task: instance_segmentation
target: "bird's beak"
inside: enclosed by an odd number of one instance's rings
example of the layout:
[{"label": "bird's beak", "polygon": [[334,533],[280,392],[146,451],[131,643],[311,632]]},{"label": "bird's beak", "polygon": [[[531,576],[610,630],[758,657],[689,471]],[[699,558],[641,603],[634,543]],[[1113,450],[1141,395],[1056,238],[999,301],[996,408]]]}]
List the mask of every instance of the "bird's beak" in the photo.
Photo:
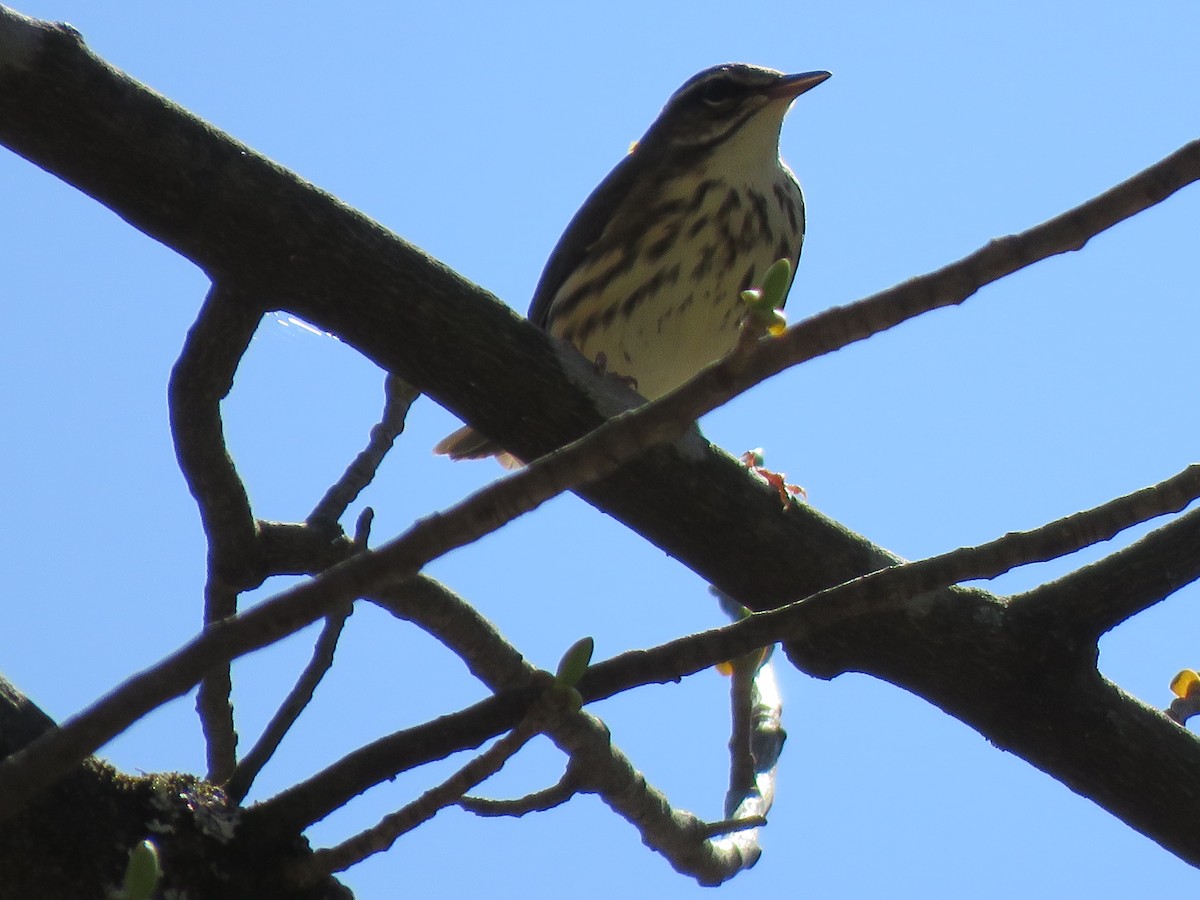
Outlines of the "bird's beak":
[{"label": "bird's beak", "polygon": [[825,71],[815,71],[798,74],[787,75],[767,89],[766,94],[772,99],[793,99],[813,88],[831,77],[832,73]]}]

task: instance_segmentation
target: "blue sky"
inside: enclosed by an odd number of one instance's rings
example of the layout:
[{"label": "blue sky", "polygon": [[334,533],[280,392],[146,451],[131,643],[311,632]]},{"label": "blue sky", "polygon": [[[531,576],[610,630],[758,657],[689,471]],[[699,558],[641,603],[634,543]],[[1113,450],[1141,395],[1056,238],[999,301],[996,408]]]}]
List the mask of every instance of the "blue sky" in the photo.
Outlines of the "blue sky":
[{"label": "blue sky", "polygon": [[[793,71],[828,68],[835,77],[798,101],[783,130],[783,153],[806,186],[810,232],[788,308],[793,320],[924,272],[1081,202],[1196,138],[1200,6],[1185,1],[1155,4],[757,3],[454,4],[172,3],[21,0],[22,13],[71,22],[108,61],[370,215],[523,311],[546,256],[572,213],[686,77],[712,63],[741,59]],[[704,419],[705,434],[731,451],[764,445],[769,463],[807,487],[813,505],[909,559],[1025,529],[1167,477],[1195,460],[1200,191],[1193,187],[1070,254],[1021,273],[967,301],[785,374]],[[8,335],[0,361],[5,410],[0,575],[9,589],[0,670],[60,719],[193,635],[199,623],[204,554],[196,512],[174,462],[165,407],[166,376],[207,286],[200,272],[95,203],[7,151],[0,152],[0,251]],[[915,697],[861,675],[820,683],[784,668],[788,744],[762,861],[721,895],[1044,897],[1153,895],[1197,886],[1195,871],[1093,805]],[[550,668],[574,639],[592,633],[602,658],[721,621],[700,580],[616,522],[567,496],[429,569],[480,607],[534,663]],[[701,890],[642,847],[632,829],[588,797],[548,814],[509,823],[449,812],[345,876],[361,898],[392,897],[402,885],[425,895],[695,897]],[[343,345],[279,318],[262,325],[225,409],[232,450],[262,518],[300,519],[362,444],[381,407],[381,373]],[[351,618],[335,671],[254,796],[267,796],[376,736],[475,701],[483,691],[431,641],[368,608]],[[621,747],[676,804],[718,818],[726,771],[726,682],[712,672],[597,705]],[[428,450],[456,421],[425,399],[364,502],[375,507],[377,541],[500,474],[491,463],[451,465]],[[1100,668],[1135,697],[1162,708],[1173,672],[1198,663],[1196,589],[1187,589],[1104,638]],[[128,771],[203,768],[191,697],[157,712],[104,752]],[[314,634],[309,631],[235,669],[239,727],[247,748],[306,657]],[[447,765],[402,776],[312,829],[313,841],[328,844],[375,820],[449,772]],[[496,796],[525,792],[558,778],[562,761],[541,742],[486,787]],[[1048,564],[1009,575],[991,587],[1018,591],[1065,570]],[[1106,545],[1067,561],[1071,567],[1116,548]]]}]

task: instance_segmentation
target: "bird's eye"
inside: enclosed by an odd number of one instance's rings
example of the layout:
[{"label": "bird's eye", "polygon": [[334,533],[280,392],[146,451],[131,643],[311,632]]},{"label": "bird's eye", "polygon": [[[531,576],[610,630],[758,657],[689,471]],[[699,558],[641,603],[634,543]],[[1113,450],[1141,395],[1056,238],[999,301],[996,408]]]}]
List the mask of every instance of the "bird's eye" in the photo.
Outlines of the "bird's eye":
[{"label": "bird's eye", "polygon": [[732,82],[724,78],[709,81],[704,87],[701,93],[701,99],[709,107],[715,109],[721,109],[726,107],[735,99],[736,91]]}]

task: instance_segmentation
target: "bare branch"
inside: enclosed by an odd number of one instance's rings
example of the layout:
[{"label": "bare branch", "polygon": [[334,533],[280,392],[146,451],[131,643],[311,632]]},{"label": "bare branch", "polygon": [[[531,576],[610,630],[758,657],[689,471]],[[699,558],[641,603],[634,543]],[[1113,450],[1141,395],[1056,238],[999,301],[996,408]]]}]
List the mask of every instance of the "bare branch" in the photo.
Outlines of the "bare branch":
[{"label": "bare branch", "polygon": [[[730,779],[723,808],[729,826],[710,834],[728,836],[722,839],[738,847],[740,855],[746,859],[757,859],[761,853],[755,828],[764,823],[774,800],[777,769],[786,734],[782,726],[782,697],[778,688],[772,651],[773,647],[759,649],[732,660],[731,695]],[[715,588],[709,588],[717,597],[724,611],[736,621],[748,616],[749,610]]]},{"label": "bare branch", "polygon": [[500,633],[494,625],[461,597],[431,578],[421,575],[394,587],[370,595],[367,599],[399,618],[413,623],[433,636],[464,662],[473,675],[494,692],[525,684],[536,670]]},{"label": "bare branch", "polygon": [[335,576],[317,579],[302,587],[307,589],[298,600],[287,591],[293,602],[280,603],[269,601],[230,619],[214,623],[161,662],[137,674],[18,753],[0,763],[0,819],[12,815],[43,787],[51,784],[146,713],[185,693],[214,668],[303,628],[357,594],[353,584]]},{"label": "bare branch", "polygon": [[[784,736],[778,722],[778,693],[766,685],[771,673],[761,670],[755,681],[754,724],[746,741],[758,760],[756,776],[737,795],[737,823],[714,828],[689,813],[673,810],[664,796],[649,785],[611,741],[607,728],[596,718],[582,713],[563,716],[544,728],[551,739],[571,757],[565,777],[555,787],[514,801],[460,800],[459,805],[483,815],[515,815],[563,802],[579,791],[599,792],[604,801],[641,831],[643,842],[664,855],[677,870],[707,883],[719,883],[755,861],[760,853],[753,832],[773,795],[773,771]],[[538,673],[472,608],[440,584],[419,577],[374,600],[400,616],[414,621],[458,653],[492,690],[519,687],[498,699],[526,695]],[[300,829],[331,812],[348,799],[400,771],[445,754],[423,727],[396,733],[347,756],[310,779],[254,807],[249,820],[270,822],[270,828]],[[487,702],[442,720],[447,725],[486,715]]]},{"label": "bare branch", "polygon": [[1131,616],[1152,606],[1200,577],[1200,555],[1195,551],[1200,544],[1200,510],[1194,510],[1123,549],[1054,581],[1012,598],[1013,605],[1027,614],[1051,618],[1088,640],[1096,642],[1102,634]]},{"label": "bare branch", "polygon": [[[227,449],[219,404],[232,388],[234,375],[262,316],[240,292],[215,285],[204,303],[172,370],[168,391],[171,429],[180,468],[198,506],[209,547],[204,610],[205,625],[235,616],[239,592],[261,583],[255,550],[258,533],[245,489]],[[228,663],[210,670],[201,683],[196,704],[205,738],[209,778],[219,784],[229,777],[236,762],[236,734],[230,697],[232,685]]]},{"label": "bare branch", "polygon": [[845,307],[829,308],[786,332],[761,358],[757,358],[747,377],[755,383],[783,369],[866,338],[930,310],[960,304],[984,286],[1051,256],[1082,249],[1092,237],[1159,203],[1200,178],[1200,140],[1189,143],[1148,168],[1086,202],[1021,233],[993,240],[978,250],[934,272],[910,280]]},{"label": "bare branch", "polygon": [[499,771],[513,755],[540,731],[546,718],[560,713],[552,712],[553,699],[546,696],[556,693],[548,676],[542,682],[543,695],[517,727],[482,754],[472,760],[446,780],[397,812],[384,817],[379,823],[332,848],[316,851],[311,858],[292,871],[297,883],[310,883],[335,872],[344,870],[373,854],[387,850],[398,837],[432,818],[442,809],[455,803],[465,792]]},{"label": "bare branch", "polygon": [[1188,696],[1176,698],[1163,713],[1173,720],[1183,726],[1191,718],[1200,713],[1200,691],[1192,691]]},{"label": "bare branch", "polygon": [[709,838],[767,826],[767,819],[763,816],[749,816],[742,818],[734,818],[708,823],[702,833]]},{"label": "bare branch", "polygon": [[710,825],[689,812],[673,809],[665,796],[651,786],[623,753],[613,746],[607,728],[595,717],[584,714],[572,722],[572,727],[549,734],[556,744],[569,754],[578,771],[581,789],[597,793],[606,805],[637,828],[646,844],[666,858],[673,868],[705,885],[720,884],[757,862],[759,850],[756,844],[746,845],[737,840],[712,840]]},{"label": "bare branch", "polygon": [[237,805],[244,799],[258,774],[267,763],[303,710],[311,701],[317,686],[332,666],[336,648],[345,624],[353,608],[348,602],[345,609],[329,615],[315,646],[309,663],[253,747],[238,764],[224,786],[226,794]]},{"label": "bare branch", "polygon": [[[180,469],[197,504],[209,547],[212,573],[240,591],[261,583],[261,577],[251,559],[257,533],[247,493],[227,449],[220,408],[221,401],[228,395],[239,363],[247,349],[262,315],[242,292],[214,285],[189,332],[170,376],[168,391],[171,430]],[[208,617],[210,621],[236,611]]]},{"label": "bare branch", "polygon": [[582,791],[571,765],[567,770],[557,783],[545,789],[517,798],[504,800],[469,796],[462,797],[457,804],[460,808],[482,817],[522,817],[530,813],[546,811],[564,804]]},{"label": "bare branch", "polygon": [[[207,672],[200,683],[196,703],[205,743],[208,780],[216,784],[224,783],[231,775],[236,764],[237,739],[232,701],[232,680],[229,662],[227,661]],[[213,585],[211,579],[205,590],[205,623],[222,621],[235,615],[238,593],[232,590],[222,590],[221,586]]]},{"label": "bare branch", "polygon": [[[464,797],[458,805],[480,815],[519,815],[563,803],[582,790],[601,792],[603,800],[624,816],[626,810],[659,809],[661,816],[626,816],[649,846],[668,857],[677,870],[709,881],[729,878],[749,859],[757,859],[759,850],[749,851],[747,833],[721,839],[721,850],[697,849],[696,843],[735,830],[733,825],[714,831],[689,814],[673,811],[664,797],[646,782],[612,743],[607,729],[599,720],[582,714],[565,718],[547,731],[552,740],[571,757],[565,775],[554,787],[514,800],[503,801]],[[385,605],[397,615],[413,620],[452,648],[492,690],[528,684],[536,671],[472,608],[440,584],[419,577],[390,593]],[[746,750],[758,761],[747,785],[741,786],[728,814],[749,798],[743,815],[769,808],[773,787],[773,773],[784,736],[778,720],[779,692],[768,687],[765,679],[774,680],[770,672],[760,672],[754,679],[752,699],[747,712]],[[600,775],[589,771],[587,765],[602,765]],[[293,792],[299,796],[308,789],[298,785]],[[581,747],[588,747],[586,759],[578,754]],[[367,787],[359,782],[354,793]],[[762,656],[755,653],[755,667]],[[699,859],[700,869],[691,868]],[[295,796],[286,802],[296,804]]]},{"label": "bare branch", "polygon": [[725,805],[725,815],[731,819],[744,819],[752,816],[765,817],[773,804],[777,769],[786,734],[782,726],[782,697],[779,689],[773,660],[760,652],[743,658],[746,662],[735,666],[731,691],[733,699],[734,736],[731,740],[731,777]]},{"label": "bare branch", "polygon": [[[1120,531],[1188,505],[1188,498],[1200,495],[1200,466],[1192,466],[1156,485],[1026,532],[1014,532],[976,547],[966,547],[915,562],[900,563],[838,585],[778,609],[758,613],[732,625],[683,637],[652,650],[628,652],[590,666],[579,688],[589,702],[609,697],[638,685],[670,682],[726,660],[787,640],[819,645],[825,634],[853,622],[868,620],[881,613],[898,612],[915,599],[929,606],[920,615],[932,615],[934,603],[948,600],[967,609],[966,592],[953,592],[945,598],[932,595],[959,582],[993,578],[1019,566],[1060,557],[1115,536]],[[1025,602],[1024,595],[1005,601],[981,591],[970,591],[970,596],[1000,612],[1011,606],[1031,615],[1056,607],[1044,592],[1104,565],[1103,561],[1031,592],[1036,602]],[[1144,543],[1186,544],[1200,525],[1200,512],[1193,512],[1142,539],[1109,559],[1121,559],[1123,553],[1137,554]],[[1091,619],[1079,622],[1065,615],[1066,624],[1080,637],[1094,641],[1102,633]],[[1176,587],[1198,577],[1194,572],[1200,559],[1189,570],[1170,576]],[[998,624],[991,614],[981,621],[994,641]],[[962,644],[970,648],[973,629],[963,631]],[[1117,561],[1107,573],[1112,582],[1112,570],[1123,566]]]},{"label": "bare branch", "polygon": [[730,677],[731,733],[729,742],[730,758],[730,774],[724,814],[729,817],[738,804],[754,787],[755,763],[751,746],[753,680],[762,660],[761,651],[744,656],[733,662],[733,670]]},{"label": "bare branch", "polygon": [[[205,624],[215,623],[236,615],[239,592],[258,586],[268,575],[292,571],[297,549],[304,560],[330,565],[329,554],[348,549],[337,521],[347,506],[372,479],[380,462],[404,426],[404,418],[417,393],[394,376],[388,376],[385,387],[387,398],[382,421],[372,430],[370,443],[312,512],[309,525],[255,522],[246,490],[227,450],[219,405],[231,389],[236,371],[262,315],[243,292],[219,286],[214,286],[186,340],[171,377],[169,391],[172,430],[181,469],[198,504],[209,545],[208,581],[205,592]],[[208,673],[201,682],[197,702],[207,750],[209,780],[219,784],[236,778],[230,791],[239,801],[309,699],[329,665],[347,613],[332,616],[311,664],[244,764],[237,768],[235,729],[231,696],[232,683],[228,663]]]},{"label": "bare branch", "polygon": [[371,429],[367,446],[351,463],[337,482],[332,485],[307,518],[309,522],[337,522],[350,504],[373,480],[379,466],[404,428],[408,410],[419,395],[419,391],[396,376],[388,374],[384,380],[385,404],[380,422]]}]

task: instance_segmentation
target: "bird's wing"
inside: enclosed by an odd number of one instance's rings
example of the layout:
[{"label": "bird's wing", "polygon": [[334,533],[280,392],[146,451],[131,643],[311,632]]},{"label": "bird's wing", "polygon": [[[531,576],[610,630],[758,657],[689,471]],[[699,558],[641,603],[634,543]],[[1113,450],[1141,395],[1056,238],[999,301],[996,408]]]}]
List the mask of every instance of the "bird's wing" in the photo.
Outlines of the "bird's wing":
[{"label": "bird's wing", "polygon": [[634,187],[637,170],[633,167],[636,150],[622,159],[591,193],[567,226],[547,262],[532,298],[528,318],[539,327],[545,327],[551,305],[562,284],[581,263],[589,250],[601,237],[606,226],[612,221],[615,211]]}]

